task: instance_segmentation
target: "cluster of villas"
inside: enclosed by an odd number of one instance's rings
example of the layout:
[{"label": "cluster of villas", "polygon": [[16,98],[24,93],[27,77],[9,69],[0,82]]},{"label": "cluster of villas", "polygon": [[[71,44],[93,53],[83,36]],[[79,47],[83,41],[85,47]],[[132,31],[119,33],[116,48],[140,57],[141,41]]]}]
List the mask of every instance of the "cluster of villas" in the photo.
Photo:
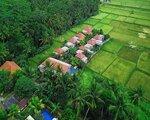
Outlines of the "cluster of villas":
[{"label": "cluster of villas", "polygon": [[[86,56],[85,52],[86,53],[90,54],[91,56],[96,52],[92,49],[96,46],[100,46],[106,42],[104,38],[104,35],[99,34],[95,35],[90,39],[85,41],[86,36],[90,35],[91,36],[93,35],[92,31],[93,31],[92,27],[88,26],[84,28],[82,32],[78,33],[66,42],[65,45],[60,48],[56,48],[54,52],[55,54],[56,55],[61,57],[62,56],[66,53],[72,48],[76,47],[77,49],[75,53],[74,57],[83,62],[86,63],[88,62],[90,58]],[[78,68],[76,65],[75,67],[70,64],[55,58],[56,57],[50,57],[48,58],[38,66],[40,72],[44,72],[46,69],[47,63],[55,70],[60,69],[63,74],[68,73],[71,75],[72,75],[78,72]],[[28,100],[24,98],[25,99],[20,99],[16,96],[15,95],[11,95],[11,96],[4,100],[4,98],[0,96],[0,101],[2,101],[0,104],[2,103],[3,108],[7,110],[13,104],[17,104],[20,108],[21,110],[25,109],[28,103]],[[12,61],[7,61],[2,65],[0,66],[0,70],[4,70],[12,72],[10,73],[12,74],[17,71],[22,69],[14,62]],[[51,113],[50,114],[48,110],[43,110],[41,113],[44,118],[44,120],[55,120],[55,119]],[[25,119],[28,120],[34,120],[34,118],[30,115]],[[83,45],[80,44],[81,41],[84,41],[85,44]]]},{"label": "cluster of villas", "polygon": [[[96,46],[100,46],[106,42],[104,38],[104,35],[98,34],[94,36],[90,39],[88,41],[84,41],[87,35],[92,35],[93,28],[90,26],[86,26],[83,30],[82,32],[78,33],[66,42],[65,45],[60,48],[56,48],[54,52],[55,54],[56,55],[61,57],[62,56],[66,53],[72,48],[76,47],[77,49],[77,50],[74,57],[75,57],[81,61],[85,63],[87,63],[88,62],[90,58],[87,57],[85,53],[89,53],[91,56],[96,52],[92,49]],[[62,61],[53,57],[49,57],[41,64],[38,67],[41,72],[44,72],[46,67],[47,62],[48,63],[55,69],[56,69],[60,68],[63,73],[75,74],[78,70],[78,67],[76,66],[74,67],[70,64]],[[84,45],[80,45],[80,42],[85,42],[85,44]]]}]

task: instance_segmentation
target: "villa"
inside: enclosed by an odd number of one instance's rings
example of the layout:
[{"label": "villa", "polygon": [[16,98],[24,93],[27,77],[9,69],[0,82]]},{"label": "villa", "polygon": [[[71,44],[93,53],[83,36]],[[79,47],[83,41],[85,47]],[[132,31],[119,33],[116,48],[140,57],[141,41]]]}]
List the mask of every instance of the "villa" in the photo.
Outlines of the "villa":
[{"label": "villa", "polygon": [[10,72],[13,73],[19,70],[21,70],[21,68],[13,61],[7,61],[2,65],[0,66],[0,70],[5,70]]},{"label": "villa", "polygon": [[84,40],[85,39],[85,35],[83,33],[79,33],[76,35],[79,39],[80,40]]},{"label": "villa", "polygon": [[89,62],[88,61],[87,57],[82,53],[78,53],[77,52],[76,57],[85,63]]},{"label": "villa", "polygon": [[73,67],[72,66],[72,65],[62,61],[56,59],[51,57],[50,57],[46,60],[40,65],[39,65],[38,69],[39,67],[40,72],[44,72],[45,70],[45,66],[46,68],[47,63],[53,68],[56,70],[60,69],[62,73],[66,74],[65,73],[73,74],[77,71],[73,69],[77,69]]},{"label": "villa", "polygon": [[92,31],[94,29],[90,26],[88,26],[84,28],[82,32],[85,34],[89,34],[87,35],[92,34]]}]

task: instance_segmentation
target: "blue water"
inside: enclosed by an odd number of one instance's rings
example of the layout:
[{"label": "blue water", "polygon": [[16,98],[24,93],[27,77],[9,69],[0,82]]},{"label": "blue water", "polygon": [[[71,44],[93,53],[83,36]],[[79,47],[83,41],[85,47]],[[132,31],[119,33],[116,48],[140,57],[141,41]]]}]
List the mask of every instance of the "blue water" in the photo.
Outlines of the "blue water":
[{"label": "blue water", "polygon": [[41,112],[41,113],[43,117],[44,120],[53,120],[54,116],[46,109]]}]

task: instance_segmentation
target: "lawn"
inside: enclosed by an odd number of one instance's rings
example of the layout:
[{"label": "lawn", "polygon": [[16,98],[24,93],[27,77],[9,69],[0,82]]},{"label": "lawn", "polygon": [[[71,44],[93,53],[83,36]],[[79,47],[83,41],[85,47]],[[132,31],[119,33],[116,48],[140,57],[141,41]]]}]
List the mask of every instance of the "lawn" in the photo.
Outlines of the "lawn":
[{"label": "lawn", "polygon": [[144,92],[145,97],[149,99],[150,101],[150,94],[149,93],[150,89],[149,85],[150,87],[150,83],[149,80],[150,82],[150,77],[147,75],[139,71],[135,71],[132,75],[128,83],[127,82],[127,86],[133,89],[139,87],[140,86],[144,89],[145,93]]},{"label": "lawn", "polygon": [[68,40],[75,35],[75,32],[69,31],[66,32],[62,35],[61,35],[55,39],[55,41],[59,42],[63,42],[62,43],[67,40]]},{"label": "lawn", "polygon": [[150,53],[146,52],[143,52],[140,57],[137,65],[138,68],[150,74]]},{"label": "lawn", "polygon": [[108,78],[117,81],[115,82],[119,82],[125,84],[129,78],[131,73],[132,73],[135,68],[136,64],[133,63],[120,58],[117,58],[110,66],[103,74],[103,76],[107,77]]},{"label": "lawn", "polygon": [[109,65],[116,59],[116,55],[113,54],[105,51],[100,50],[94,57],[93,55],[93,59],[92,57],[90,64],[89,62],[88,67],[92,69],[94,71],[101,74],[102,73],[106,70]]},{"label": "lawn", "polygon": [[33,68],[35,68],[42,62],[53,54],[54,50],[62,45],[60,42],[54,42],[53,45],[50,45],[49,48],[42,52],[43,53],[38,54],[32,58],[29,59],[29,66]]}]

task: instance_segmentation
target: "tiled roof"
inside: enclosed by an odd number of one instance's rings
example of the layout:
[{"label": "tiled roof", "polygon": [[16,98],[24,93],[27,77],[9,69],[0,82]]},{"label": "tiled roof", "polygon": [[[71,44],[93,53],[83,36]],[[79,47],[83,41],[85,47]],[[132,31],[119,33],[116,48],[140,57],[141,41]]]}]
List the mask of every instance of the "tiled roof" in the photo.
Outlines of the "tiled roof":
[{"label": "tiled roof", "polygon": [[78,42],[79,38],[75,36],[73,37],[68,41],[74,44]]},{"label": "tiled roof", "polygon": [[12,73],[18,70],[22,70],[21,69],[14,61],[6,61],[2,66],[1,64],[0,70],[6,70],[11,72]]},{"label": "tiled roof", "polygon": [[93,45],[93,47],[96,43],[96,40],[92,38],[92,39],[87,42],[89,44]]},{"label": "tiled roof", "polygon": [[101,40],[102,41],[104,37],[103,35],[97,35],[93,37],[93,38],[97,40]]},{"label": "tiled roof", "polygon": [[18,104],[21,109],[24,109],[27,105],[28,102],[27,99],[22,99]]},{"label": "tiled roof", "polygon": [[62,69],[60,70],[64,73],[68,72],[71,66],[70,64],[66,63],[51,57],[50,57],[42,63],[42,65],[46,65],[47,62],[51,64],[49,65],[53,65],[51,66],[55,69]]},{"label": "tiled roof", "polygon": [[77,56],[76,57],[80,59],[82,59],[86,57],[83,53],[79,53],[75,55]]},{"label": "tiled roof", "polygon": [[90,26],[86,26],[83,30],[82,32],[85,34],[92,34],[92,32],[93,28]]},{"label": "tiled roof", "polygon": [[60,48],[56,48],[55,51],[58,55],[60,55],[64,53],[64,51]]},{"label": "tiled roof", "polygon": [[84,40],[85,39],[85,35],[81,33],[79,33],[76,35],[79,39],[80,40]]}]

